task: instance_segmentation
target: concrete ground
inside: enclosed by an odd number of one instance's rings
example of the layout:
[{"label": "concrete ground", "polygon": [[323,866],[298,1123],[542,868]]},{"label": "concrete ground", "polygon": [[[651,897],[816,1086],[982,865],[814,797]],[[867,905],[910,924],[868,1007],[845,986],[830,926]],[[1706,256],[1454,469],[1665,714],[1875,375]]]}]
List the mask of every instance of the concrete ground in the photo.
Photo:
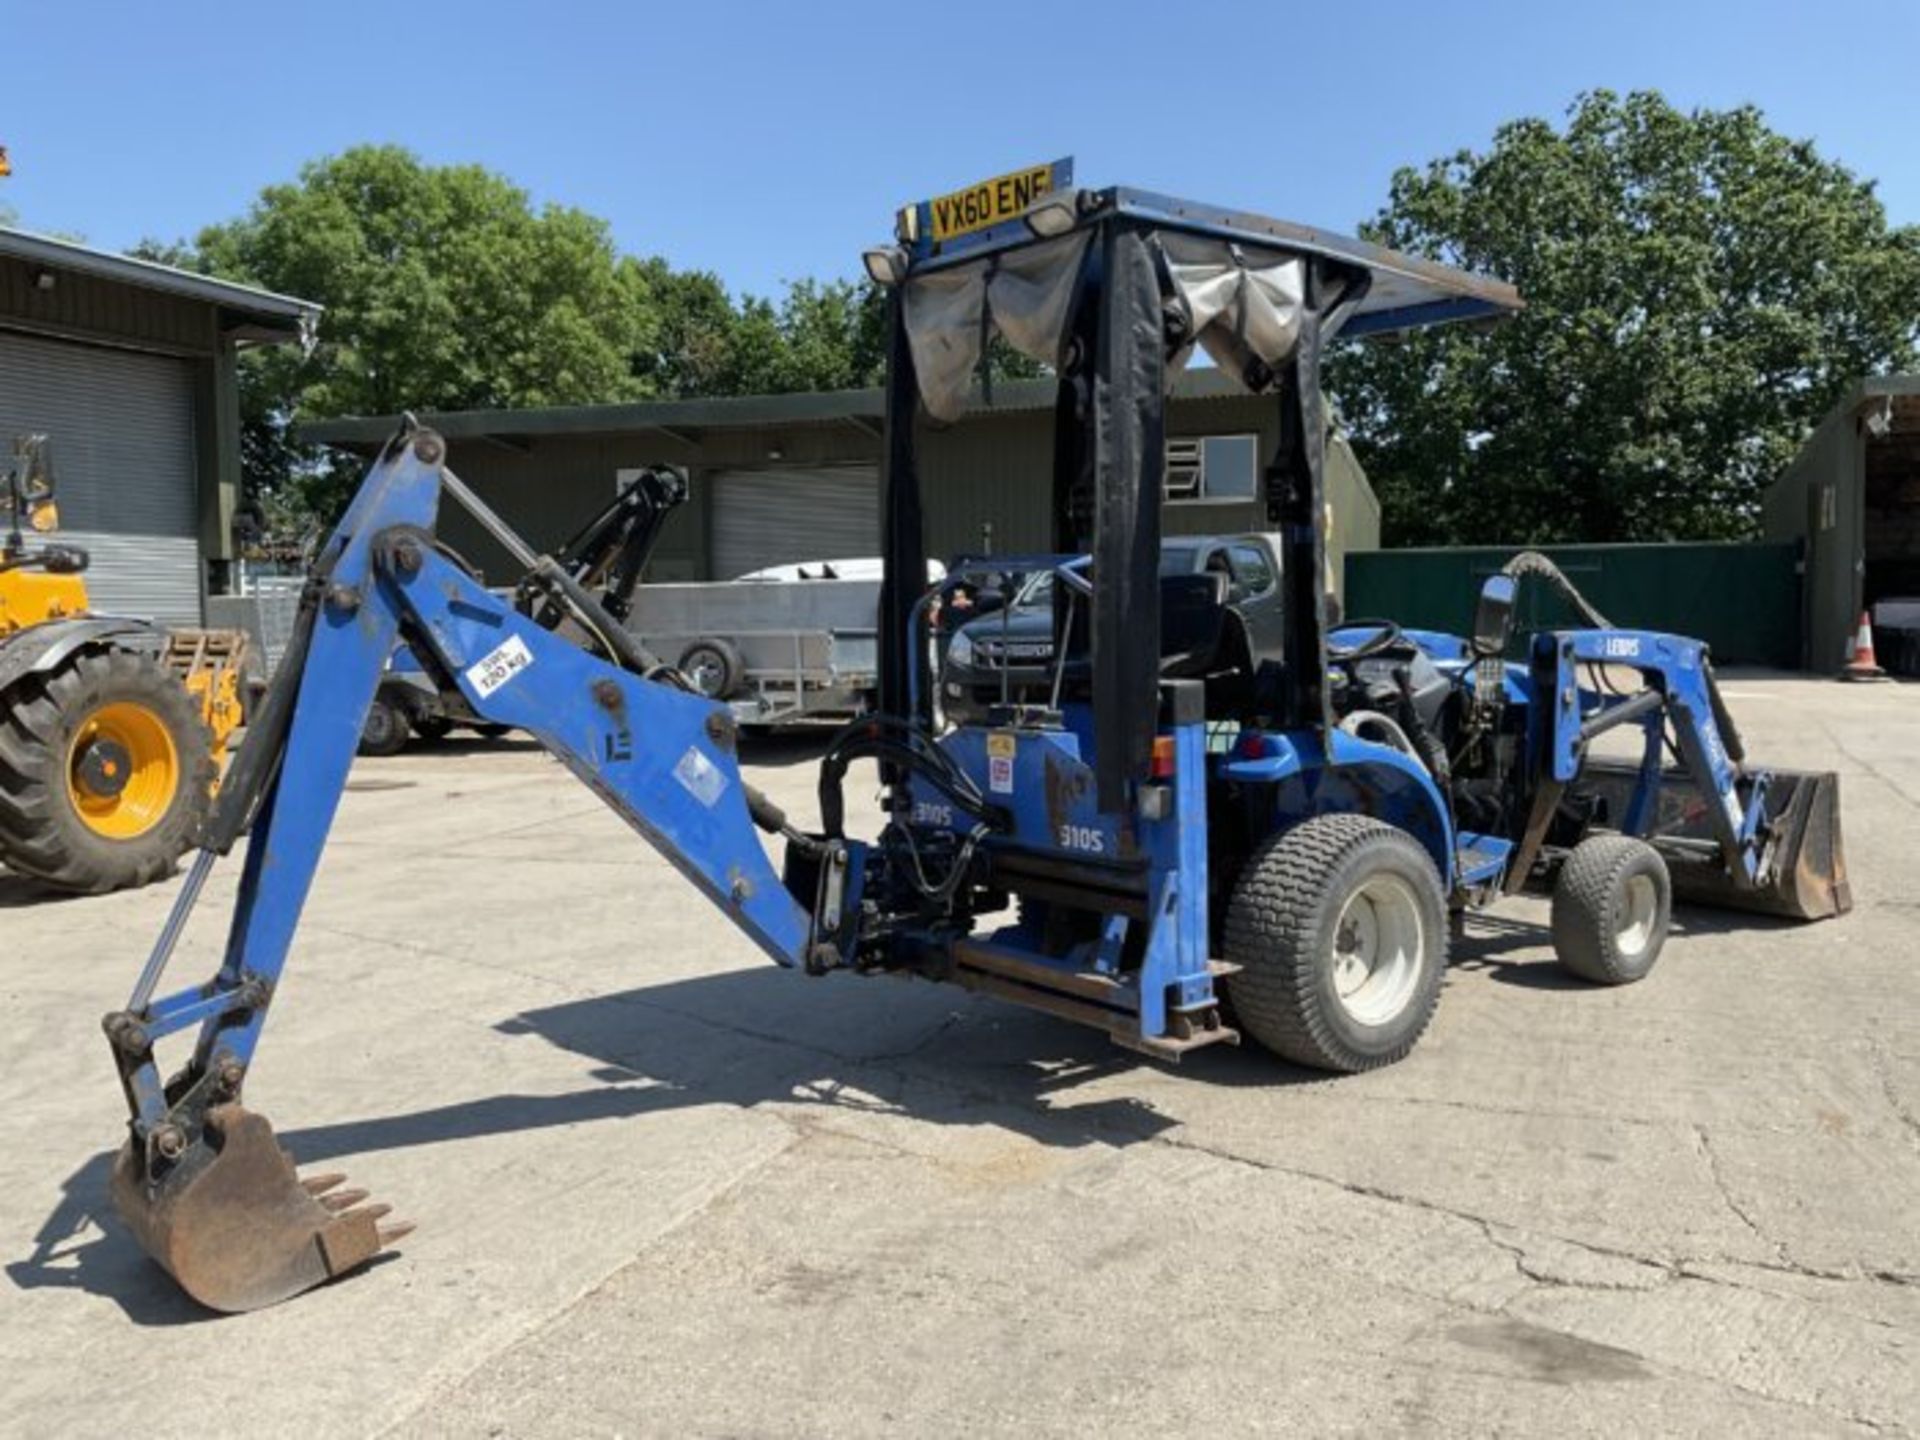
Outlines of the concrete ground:
[{"label": "concrete ground", "polygon": [[[0,1047],[9,1102],[0,1115],[0,1432],[16,1434],[764,1435],[1402,1432],[1807,1435],[1910,1432],[1920,1424],[1920,884],[1920,691],[1764,677],[1729,686],[1753,754],[1778,764],[1839,768],[1857,910],[1812,928],[1691,912],[1648,983],[1610,992],[1563,981],[1544,942],[1544,905],[1523,902],[1474,925],[1457,955],[1433,1030],[1405,1064],[1332,1081],[1242,1051],[1158,1066],[1063,1023],[922,983],[799,976],[770,967],[554,764],[525,746],[449,747],[359,764],[249,1091],[305,1167],[346,1170],[421,1225],[395,1259],[280,1309],[223,1320],[196,1311],[105,1214],[104,1174],[124,1116],[96,1017],[122,1000],[174,890],[56,902],[0,877]],[[756,778],[792,805],[810,806],[812,757],[791,745],[763,756]],[[235,866],[227,867],[176,973],[211,967]]]}]

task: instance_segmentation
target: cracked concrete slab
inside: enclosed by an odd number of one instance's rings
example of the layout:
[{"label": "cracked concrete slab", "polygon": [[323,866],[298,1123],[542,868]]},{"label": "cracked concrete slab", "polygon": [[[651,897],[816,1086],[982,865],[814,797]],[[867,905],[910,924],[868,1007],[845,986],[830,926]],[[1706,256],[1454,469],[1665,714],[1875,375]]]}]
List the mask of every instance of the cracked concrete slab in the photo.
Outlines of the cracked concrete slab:
[{"label": "cracked concrete slab", "polygon": [[[1920,992],[1913,975],[1910,859],[1920,844],[1920,718],[1911,687],[1856,688],[1764,676],[1741,679],[1736,709],[1752,754],[1793,766],[1840,762],[1857,912],[1811,929],[1688,913],[1651,981],[1613,992],[1568,984],[1552,965],[1535,901],[1471,926],[1429,1037],[1403,1066],[1331,1081],[1238,1052],[1163,1068],[1057,1021],[918,982],[807,979],[771,968],[551,762],[524,746],[423,751],[359,766],[249,1095],[303,1161],[346,1170],[423,1228],[373,1272],[263,1315],[212,1321],[181,1301],[101,1211],[121,1107],[95,1020],[122,997],[172,891],[49,903],[0,876],[0,1040],[15,1102],[0,1115],[1,1415],[22,1432],[202,1434],[210,1412],[229,1433],[464,1435],[1218,1432],[1901,1434],[1920,1424]],[[758,754],[755,780],[804,815],[814,778],[802,746]],[[211,967],[219,937],[209,925],[192,934],[182,968]],[[186,1373],[201,1409],[154,1405]],[[215,880],[209,911],[231,898],[231,871]]]}]

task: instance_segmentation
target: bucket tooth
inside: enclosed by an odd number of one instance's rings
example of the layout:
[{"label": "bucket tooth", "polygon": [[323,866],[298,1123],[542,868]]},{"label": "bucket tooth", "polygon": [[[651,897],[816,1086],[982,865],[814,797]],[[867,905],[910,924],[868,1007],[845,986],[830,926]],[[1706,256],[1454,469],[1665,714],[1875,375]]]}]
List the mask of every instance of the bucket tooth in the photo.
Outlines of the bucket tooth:
[{"label": "bucket tooth", "polygon": [[300,1183],[310,1195],[320,1196],[344,1182],[347,1177],[343,1172],[330,1172],[303,1178]]},{"label": "bucket tooth", "polygon": [[146,1251],[198,1302],[216,1311],[238,1313],[270,1306],[362,1267],[412,1227],[378,1225],[389,1209],[383,1205],[358,1206],[366,1191],[328,1193],[343,1177],[326,1173],[302,1182],[265,1118],[232,1103],[208,1110],[203,1130],[177,1161],[151,1174],[144,1146],[130,1139],[117,1158],[110,1186],[117,1211]]}]

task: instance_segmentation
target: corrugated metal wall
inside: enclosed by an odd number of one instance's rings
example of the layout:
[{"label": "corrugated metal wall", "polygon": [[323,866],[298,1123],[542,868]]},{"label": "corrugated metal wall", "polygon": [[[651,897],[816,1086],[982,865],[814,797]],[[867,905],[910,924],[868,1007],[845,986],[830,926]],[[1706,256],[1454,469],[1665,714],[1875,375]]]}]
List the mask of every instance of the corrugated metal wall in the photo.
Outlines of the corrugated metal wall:
[{"label": "corrugated metal wall", "polygon": [[0,444],[23,431],[48,433],[64,539],[88,550],[92,563],[86,578],[91,602],[97,609],[188,625],[200,624],[203,581],[198,538],[196,411],[193,369],[185,359],[0,332]]},{"label": "corrugated metal wall", "polygon": [[707,472],[712,495],[712,572],[717,578],[728,579],[776,566],[804,561],[862,557],[873,553],[880,530],[877,466],[791,467]]},{"label": "corrugated metal wall", "polygon": [[[1797,544],[1678,543],[1549,547],[1545,552],[1612,623],[1703,639],[1718,662],[1797,668],[1801,651],[1801,606]],[[1480,585],[1518,551],[1516,546],[1479,548],[1386,550],[1350,555],[1346,561],[1346,612],[1349,617],[1387,617],[1409,625],[1467,634]],[[1521,629],[1558,628],[1580,623],[1546,583],[1524,581],[1517,623]]]}]

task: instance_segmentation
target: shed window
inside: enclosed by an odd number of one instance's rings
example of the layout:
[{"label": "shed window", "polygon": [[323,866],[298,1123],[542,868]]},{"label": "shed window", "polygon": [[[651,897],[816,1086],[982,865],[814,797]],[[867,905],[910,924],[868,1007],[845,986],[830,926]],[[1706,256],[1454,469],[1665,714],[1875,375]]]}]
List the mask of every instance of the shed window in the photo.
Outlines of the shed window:
[{"label": "shed window", "polygon": [[1168,439],[1165,499],[1170,503],[1248,503],[1258,494],[1258,441],[1255,435],[1221,435]]}]

